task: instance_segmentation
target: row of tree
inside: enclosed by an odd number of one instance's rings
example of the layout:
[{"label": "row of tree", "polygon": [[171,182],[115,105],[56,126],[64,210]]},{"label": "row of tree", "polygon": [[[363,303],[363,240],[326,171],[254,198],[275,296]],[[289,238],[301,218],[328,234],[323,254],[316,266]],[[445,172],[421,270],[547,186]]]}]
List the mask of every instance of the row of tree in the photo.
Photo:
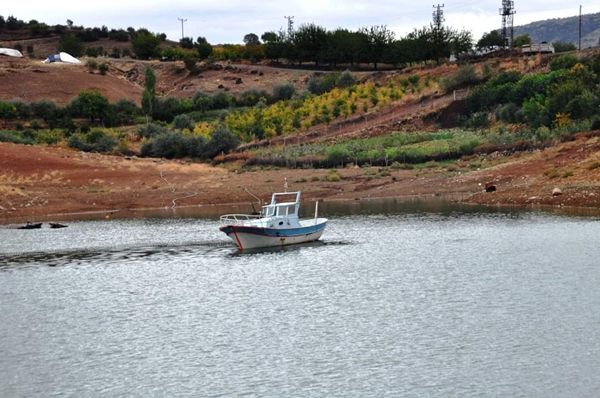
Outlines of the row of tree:
[{"label": "row of tree", "polygon": [[[340,64],[351,65],[362,63],[372,64],[376,69],[381,62],[396,65],[431,60],[439,60],[449,57],[451,53],[459,53],[469,50],[473,44],[471,33],[467,31],[457,31],[448,27],[432,25],[418,29],[396,41],[394,33],[385,26],[374,26],[354,31],[342,28],[330,30],[312,23],[302,25],[294,32],[267,32],[262,35],[265,57],[272,60],[286,59],[293,64],[312,63],[318,66],[325,64],[335,67]],[[245,42],[249,45],[258,45],[251,35],[246,35]]]}]

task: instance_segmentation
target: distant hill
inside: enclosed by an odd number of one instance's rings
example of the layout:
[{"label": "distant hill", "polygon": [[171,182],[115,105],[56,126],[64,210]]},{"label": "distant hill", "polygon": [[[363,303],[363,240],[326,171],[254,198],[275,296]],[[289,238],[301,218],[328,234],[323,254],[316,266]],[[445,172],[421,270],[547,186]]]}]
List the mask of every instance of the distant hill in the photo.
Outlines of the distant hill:
[{"label": "distant hill", "polygon": [[[514,27],[514,31],[515,37],[522,34],[528,34],[536,44],[545,41],[550,43],[558,41],[572,43],[578,45],[578,16],[564,18],[552,19],[534,22],[526,25]],[[600,13],[583,15],[582,20],[582,48],[586,48],[599,46],[600,34]]]}]

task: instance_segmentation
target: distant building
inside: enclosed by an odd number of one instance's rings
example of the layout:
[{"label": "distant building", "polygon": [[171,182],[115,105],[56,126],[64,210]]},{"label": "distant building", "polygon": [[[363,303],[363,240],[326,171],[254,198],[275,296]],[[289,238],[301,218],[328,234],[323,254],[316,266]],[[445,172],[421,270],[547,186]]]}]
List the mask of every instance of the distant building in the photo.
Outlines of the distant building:
[{"label": "distant building", "polygon": [[543,42],[539,44],[529,44],[521,46],[521,52],[526,55],[533,54],[554,54],[555,52],[554,46],[550,43]]}]

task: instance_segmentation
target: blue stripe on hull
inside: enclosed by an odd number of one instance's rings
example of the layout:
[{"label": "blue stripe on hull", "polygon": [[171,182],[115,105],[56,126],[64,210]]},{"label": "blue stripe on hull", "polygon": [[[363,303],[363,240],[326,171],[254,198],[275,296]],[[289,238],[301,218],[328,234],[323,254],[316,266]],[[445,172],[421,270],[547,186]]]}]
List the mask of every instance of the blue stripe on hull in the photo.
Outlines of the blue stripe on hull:
[{"label": "blue stripe on hull", "polygon": [[219,229],[229,236],[232,232],[238,233],[243,233],[271,237],[291,237],[312,234],[325,228],[326,223],[319,224],[305,227],[280,229],[246,226],[224,226]]}]

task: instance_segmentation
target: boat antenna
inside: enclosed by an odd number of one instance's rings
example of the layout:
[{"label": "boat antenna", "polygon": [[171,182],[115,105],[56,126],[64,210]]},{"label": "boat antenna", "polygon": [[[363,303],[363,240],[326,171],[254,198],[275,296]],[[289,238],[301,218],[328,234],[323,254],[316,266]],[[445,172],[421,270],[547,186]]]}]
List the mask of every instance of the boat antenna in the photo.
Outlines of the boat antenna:
[{"label": "boat antenna", "polygon": [[284,178],[284,192],[287,192],[288,190],[288,183],[287,178]]},{"label": "boat antenna", "polygon": [[[262,206],[262,200],[258,197],[252,193],[245,187],[244,186],[244,191],[257,200],[258,204],[259,204],[259,208],[263,207]],[[251,204],[253,212],[257,212],[256,211],[254,207],[254,203],[252,201]]]}]

